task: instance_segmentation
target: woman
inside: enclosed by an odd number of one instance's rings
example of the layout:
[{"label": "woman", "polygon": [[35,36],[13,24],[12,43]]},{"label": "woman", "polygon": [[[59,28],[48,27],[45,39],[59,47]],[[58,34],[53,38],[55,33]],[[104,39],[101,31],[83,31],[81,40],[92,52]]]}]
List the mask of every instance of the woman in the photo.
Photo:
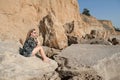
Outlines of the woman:
[{"label": "woman", "polygon": [[38,39],[38,35],[35,29],[31,29],[27,34],[27,36],[24,44],[23,47],[21,54],[27,57],[32,56],[33,56],[37,53],[39,52],[41,55],[43,59],[43,61],[47,62],[49,58],[46,56],[43,49],[40,45],[40,41]]}]

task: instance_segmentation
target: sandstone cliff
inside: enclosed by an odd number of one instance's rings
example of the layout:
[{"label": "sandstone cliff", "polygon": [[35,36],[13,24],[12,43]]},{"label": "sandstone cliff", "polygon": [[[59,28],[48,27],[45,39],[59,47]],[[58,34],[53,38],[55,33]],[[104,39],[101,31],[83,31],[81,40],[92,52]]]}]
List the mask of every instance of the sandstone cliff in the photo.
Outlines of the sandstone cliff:
[{"label": "sandstone cliff", "polygon": [[[39,33],[41,34],[40,37],[42,43],[43,41],[43,44],[48,46],[61,49],[66,47],[68,44],[75,43],[79,43],[81,38],[87,34],[88,34],[92,31],[90,30],[96,30],[100,36],[106,38],[109,32],[109,30],[108,29],[106,34],[106,25],[111,28],[113,33],[114,31],[112,28],[112,24],[108,22],[99,21],[95,18],[91,17],[88,17],[84,15],[80,15],[79,6],[77,0],[11,0],[0,0],[0,30],[1,30],[0,34],[0,38],[1,40],[12,39],[19,40],[17,39],[21,38],[25,39],[26,34],[30,28],[36,28]],[[70,41],[73,40],[74,38],[74,41]],[[47,33],[45,32],[46,30],[47,32]]]},{"label": "sandstone cliff", "polygon": [[107,20],[99,20],[102,24],[104,28],[112,34],[116,34],[116,33],[111,21]]},{"label": "sandstone cliff", "polygon": [[20,37],[25,37],[26,32],[31,28],[37,28],[40,20],[44,17],[50,13],[53,13],[60,22],[65,23],[68,21],[75,20],[79,18],[79,9],[78,5],[77,0],[46,0],[15,0],[0,0],[0,25],[1,23],[0,28],[1,31],[0,35],[2,39],[11,39],[15,38],[16,39]]}]

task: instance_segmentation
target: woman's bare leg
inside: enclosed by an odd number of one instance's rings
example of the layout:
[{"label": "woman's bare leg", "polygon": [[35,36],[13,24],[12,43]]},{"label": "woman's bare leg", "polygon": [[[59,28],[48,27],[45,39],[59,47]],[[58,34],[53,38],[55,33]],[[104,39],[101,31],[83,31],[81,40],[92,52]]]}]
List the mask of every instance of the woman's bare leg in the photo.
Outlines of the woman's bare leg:
[{"label": "woman's bare leg", "polygon": [[40,46],[38,46],[34,48],[32,52],[33,57],[38,51],[40,53],[43,59],[43,61],[46,61],[44,62],[48,61],[48,57],[46,56],[42,47]]}]

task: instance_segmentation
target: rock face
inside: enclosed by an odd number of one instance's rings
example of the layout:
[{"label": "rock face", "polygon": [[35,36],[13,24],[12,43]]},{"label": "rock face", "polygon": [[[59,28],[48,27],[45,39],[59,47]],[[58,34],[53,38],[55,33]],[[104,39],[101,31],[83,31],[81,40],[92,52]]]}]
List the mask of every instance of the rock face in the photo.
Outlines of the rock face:
[{"label": "rock face", "polygon": [[114,29],[111,21],[107,20],[99,20],[102,24],[104,28],[112,34],[115,34],[115,30]]},{"label": "rock face", "polygon": [[[81,38],[87,34],[88,34],[92,31],[90,30],[96,30],[99,36],[103,38],[106,38],[109,34],[110,33],[108,29],[106,33],[106,24],[107,26],[108,27],[112,29],[112,33],[113,32],[115,31],[112,28],[112,24],[107,21],[99,21],[95,18],[91,17],[88,17],[84,15],[80,15],[79,7],[78,4],[77,0],[61,0],[63,1],[57,0],[33,0],[12,0],[14,1],[8,0],[0,0],[0,19],[1,17],[0,24],[1,24],[0,27],[1,32],[0,33],[0,39],[3,40],[10,39],[14,39],[19,40],[17,39],[22,38],[25,40],[26,35],[29,29],[34,28],[36,28],[39,33],[41,33],[43,34],[39,36],[45,41],[41,41],[41,44],[47,45],[47,46],[61,49],[67,47],[65,46],[70,45],[74,43],[79,43]],[[39,22],[43,22],[43,26],[41,23]],[[49,22],[49,20],[51,21],[53,22]],[[48,16],[51,15],[52,13],[52,16]]]},{"label": "rock face", "polygon": [[[76,76],[78,78],[79,78],[79,75],[82,75],[86,73],[86,75],[91,76],[92,76],[91,78],[95,80],[102,80],[100,79],[105,80],[119,80],[120,71],[119,70],[119,65],[120,61],[119,58],[119,54],[116,54],[120,52],[120,47],[119,45],[115,46],[109,45],[110,46],[102,45],[93,45],[83,44],[79,45],[81,44],[75,44],[77,45],[72,45],[61,52],[61,54],[54,56],[55,59],[58,63],[59,64],[58,71],[61,75],[62,77],[66,77],[73,78]],[[84,79],[85,77],[84,75],[84,78],[82,80],[90,80],[88,79]],[[81,80],[82,79],[79,79],[77,80]],[[91,74],[88,73],[92,72],[91,73]],[[74,78],[73,80],[75,80]]]},{"label": "rock face", "polygon": [[[109,45],[109,44],[106,40],[109,38],[111,33],[115,35],[115,32],[111,22],[106,20],[97,20],[95,17],[91,16],[87,16],[80,14],[79,8],[77,0],[0,0],[0,55],[0,80],[55,80],[119,80],[120,78],[120,68],[119,70],[120,62],[120,45],[115,46]],[[42,46],[42,44],[51,48],[45,47],[44,47],[47,54],[47,56],[51,57],[55,55],[54,58],[57,62],[50,60],[50,63],[45,63],[40,59],[40,55],[39,57],[24,57],[19,54],[18,55],[18,50],[19,46],[17,42],[12,41],[4,42],[1,41],[5,40],[19,40],[20,37],[24,40],[29,29],[32,29],[30,28],[35,28],[39,33],[39,38]],[[107,44],[105,45],[98,45],[78,44],[76,43],[82,43],[82,39],[85,39],[92,40],[87,43],[94,44]],[[119,40],[115,39],[113,40],[110,38],[111,43],[113,44],[120,43]],[[63,48],[67,48],[60,53],[62,54],[56,55],[56,54],[61,52],[57,49],[65,49]],[[77,45],[71,45],[73,44],[77,44]],[[56,49],[52,49],[54,48],[58,48]],[[105,46],[108,45],[110,46]],[[66,47],[69,46],[71,47]]]},{"label": "rock face", "polygon": [[63,0],[62,1],[56,0],[44,0],[46,1],[40,0],[12,0],[14,1],[6,0],[1,0],[0,3],[0,19],[1,17],[0,24],[1,24],[0,27],[1,32],[0,34],[0,38],[4,40],[5,39],[19,39],[17,38],[21,37],[25,38],[27,31],[32,28],[36,28],[38,31],[38,26],[40,21],[42,18],[50,13],[53,13],[56,17],[61,23],[66,23],[66,21],[70,22],[68,21],[74,20],[79,18],[79,9],[78,5],[77,0],[67,0],[69,1]]},{"label": "rock face", "polygon": [[91,32],[91,30],[95,30],[100,32],[104,31],[104,29],[102,25],[95,17],[89,16],[88,16],[81,14],[81,16],[82,20],[88,25],[85,27],[88,27],[85,32],[87,33],[87,34]]},{"label": "rock face", "polygon": [[[103,21],[98,20],[94,17],[91,16],[81,15],[83,20],[87,25],[87,29],[86,27],[85,32],[86,34],[90,34],[93,30],[94,31],[96,32],[95,36],[99,38],[108,39],[110,35],[110,31],[114,31],[113,29],[111,30],[111,29],[107,29],[103,23],[101,22]],[[110,24],[107,24],[107,23],[112,23],[109,21],[105,21],[108,22],[106,23],[107,27],[110,28],[112,28],[112,26],[110,26],[113,24],[108,25]]]},{"label": "rock face", "polygon": [[53,14],[48,14],[50,15],[45,16],[41,22],[40,20],[40,24],[39,28],[41,33],[42,33],[43,39],[43,45],[45,46],[54,47],[52,48],[62,49],[66,47],[67,47],[67,43],[68,43],[66,35],[63,33],[65,33],[64,28],[63,28],[61,23],[58,22]]},{"label": "rock face", "polygon": [[[57,63],[55,61],[51,60],[50,59],[50,63],[46,63],[41,60],[43,59],[33,56],[35,57],[26,57],[22,56],[17,52],[18,50],[18,46],[16,42],[0,42],[0,80],[41,80],[45,78],[44,75],[49,73],[53,73],[57,67]],[[47,76],[46,78],[48,78]]]}]

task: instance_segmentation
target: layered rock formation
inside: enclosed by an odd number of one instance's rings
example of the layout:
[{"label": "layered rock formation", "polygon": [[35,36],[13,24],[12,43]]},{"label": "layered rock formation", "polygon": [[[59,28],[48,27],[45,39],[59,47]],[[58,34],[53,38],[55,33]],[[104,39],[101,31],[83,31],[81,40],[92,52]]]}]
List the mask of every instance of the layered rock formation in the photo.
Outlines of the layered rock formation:
[{"label": "layered rock formation", "polygon": [[105,29],[112,34],[116,34],[116,33],[111,21],[107,20],[99,20],[102,24]]},{"label": "layered rock formation", "polygon": [[[0,38],[1,40],[12,39],[18,40],[19,38],[23,38],[23,40],[24,40],[29,29],[34,28],[36,28],[38,32],[42,34],[43,35],[40,35],[42,41],[44,45],[48,45],[47,46],[61,49],[66,47],[66,46],[71,44],[74,43],[79,43],[82,37],[83,35],[83,37],[91,32],[91,30],[96,30],[96,31],[100,37],[104,38],[108,37],[109,33],[110,33],[109,30],[106,30],[106,25],[112,29],[112,32],[115,32],[114,31],[110,22],[108,20],[107,22],[103,21],[99,21],[95,18],[91,17],[88,17],[84,15],[80,15],[79,7],[78,4],[77,0],[43,0],[19,0],[1,0],[0,3],[0,25],[1,23],[0,28],[1,32],[0,33]],[[48,15],[52,15],[50,18],[50,22],[47,16]],[[52,23],[51,21],[52,19]]]},{"label": "layered rock formation", "polygon": [[31,28],[38,28],[39,22],[41,19],[50,13],[53,13],[60,22],[65,23],[68,21],[75,20],[79,18],[79,9],[77,1],[75,0],[66,1],[66,0],[61,1],[59,0],[49,0],[45,1],[41,0],[12,0],[14,1],[6,0],[1,0],[0,3],[0,19],[1,17],[0,24],[1,24],[0,27],[1,31],[0,36],[1,34],[1,39],[10,39],[14,38],[16,39],[20,37],[25,37],[26,32]]}]

